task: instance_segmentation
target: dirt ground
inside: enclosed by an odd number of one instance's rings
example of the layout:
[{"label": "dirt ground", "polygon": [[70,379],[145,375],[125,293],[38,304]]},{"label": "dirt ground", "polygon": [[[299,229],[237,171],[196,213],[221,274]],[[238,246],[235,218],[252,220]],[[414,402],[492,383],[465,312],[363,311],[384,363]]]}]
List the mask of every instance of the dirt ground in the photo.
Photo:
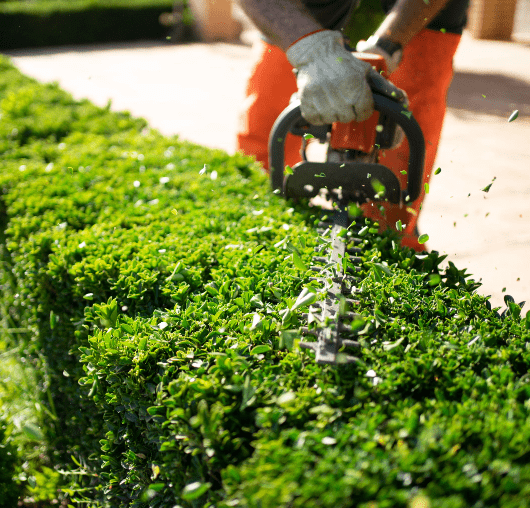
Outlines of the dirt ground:
[{"label": "dirt ground", "polygon": [[[465,268],[484,284],[478,292],[491,296],[492,305],[504,308],[503,295],[510,294],[519,302],[530,298],[530,41],[507,42],[477,41],[465,33],[454,61],[455,75],[448,97],[448,108],[436,165],[443,169],[439,175],[433,176],[419,224],[421,232],[429,235],[428,247],[444,253],[460,268]],[[129,111],[148,120],[152,126],[167,134],[179,134],[182,138],[204,145],[234,152],[238,113],[243,101],[245,84],[255,53],[250,45],[225,43],[172,45],[152,42],[113,45],[43,49],[11,52],[12,61],[26,74],[45,82],[56,81],[77,98],[85,97],[102,106],[112,99],[112,109]],[[519,110],[519,118],[509,124],[508,118],[515,109]],[[489,193],[480,191],[496,177]]]}]

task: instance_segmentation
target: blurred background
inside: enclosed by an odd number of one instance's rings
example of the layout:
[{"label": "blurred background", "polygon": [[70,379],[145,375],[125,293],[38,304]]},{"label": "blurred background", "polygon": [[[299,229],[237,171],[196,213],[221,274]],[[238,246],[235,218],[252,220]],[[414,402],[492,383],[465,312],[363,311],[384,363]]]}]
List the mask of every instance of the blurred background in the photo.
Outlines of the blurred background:
[{"label": "blurred background", "polygon": [[[259,42],[259,32],[231,0],[28,0],[10,1],[0,0],[0,52],[8,55],[21,71],[44,82],[55,81],[77,98],[85,97],[102,107],[111,101],[113,110],[127,110],[148,120],[152,126],[167,134],[231,153],[235,152],[238,115],[243,105],[246,81],[252,67]],[[518,302],[530,299],[530,270],[526,256],[530,256],[530,23],[530,0],[471,0],[468,25],[454,61],[455,76],[448,95],[448,107],[436,165],[443,170],[433,178],[420,220],[420,232],[429,234],[428,248],[445,253],[460,269],[465,268],[484,284],[478,291],[492,297],[492,305],[504,308],[503,296],[510,294]],[[382,17],[377,0],[364,0],[351,22],[359,39],[368,37]],[[507,120],[516,109],[520,114],[514,122]],[[481,191],[496,178],[488,193]]]}]

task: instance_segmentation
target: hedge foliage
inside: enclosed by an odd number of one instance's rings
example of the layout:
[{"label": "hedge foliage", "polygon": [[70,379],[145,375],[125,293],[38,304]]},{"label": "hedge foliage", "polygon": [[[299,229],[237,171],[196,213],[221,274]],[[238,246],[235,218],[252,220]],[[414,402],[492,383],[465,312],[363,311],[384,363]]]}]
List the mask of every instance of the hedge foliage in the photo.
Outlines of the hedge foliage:
[{"label": "hedge foliage", "polygon": [[287,203],[271,193],[265,176],[251,159],[161,136],[142,120],[73,99],[54,85],[41,85],[19,74],[4,58],[0,62],[0,172],[3,272],[12,282],[3,284],[1,318],[32,333],[12,335],[26,363],[35,366],[42,403],[49,416],[44,428],[50,462],[65,475],[65,491],[73,505],[78,499],[99,507],[297,507],[522,507],[530,505],[530,347],[530,315],[508,297],[502,315],[475,291],[479,285],[435,252],[421,255],[397,246],[395,237],[358,217],[363,250],[360,277],[352,291],[359,302],[353,324],[361,347],[356,366],[323,367],[315,364],[311,353],[296,347],[305,306],[299,295],[306,290],[323,299],[326,289],[312,280],[308,266],[315,248],[329,241],[314,229],[322,214],[304,204]]},{"label": "hedge foliage", "polygon": [[167,34],[167,29],[159,23],[159,18],[162,13],[171,11],[178,0],[42,0],[29,2],[11,1],[0,3],[0,50],[49,46],[157,39],[161,41]]},{"label": "hedge foliage", "polygon": [[14,479],[16,471],[17,459],[16,449],[12,442],[10,426],[5,418],[0,413],[0,508],[11,508],[16,505],[17,500],[19,496],[19,488],[16,484]]}]

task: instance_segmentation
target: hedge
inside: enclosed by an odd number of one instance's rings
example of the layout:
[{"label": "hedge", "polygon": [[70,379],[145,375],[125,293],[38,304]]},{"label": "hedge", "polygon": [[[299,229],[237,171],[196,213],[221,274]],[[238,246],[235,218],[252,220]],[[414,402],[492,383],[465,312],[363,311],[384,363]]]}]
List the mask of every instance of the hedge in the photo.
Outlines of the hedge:
[{"label": "hedge", "polygon": [[12,335],[25,362],[34,366],[42,405],[49,416],[43,427],[50,464],[64,475],[63,492],[72,504],[103,507],[300,507],[522,507],[530,505],[530,351],[530,317],[508,296],[502,314],[477,292],[479,284],[435,252],[421,255],[399,247],[394,234],[378,232],[377,225],[358,217],[349,234],[361,236],[362,264],[352,295],[359,300],[353,325],[360,346],[358,365],[333,367],[316,365],[311,352],[297,347],[305,306],[299,295],[306,290],[323,299],[326,289],[311,279],[311,256],[329,241],[315,229],[323,214],[306,203],[289,203],[271,193],[265,176],[252,159],[161,136],[142,120],[74,99],[54,85],[42,85],[19,74],[5,58],[0,61],[0,179],[4,266],[13,280],[2,291],[2,319],[32,333]]},{"label": "hedge", "polygon": [[19,496],[19,489],[14,480],[16,469],[17,459],[16,448],[12,443],[10,426],[0,413],[0,508],[11,508],[16,505],[17,500]]},{"label": "hedge", "polygon": [[162,13],[172,11],[173,7],[179,0],[50,0],[35,2],[25,2],[11,1],[0,3],[0,50],[50,46],[110,42],[163,39],[168,35],[168,29],[160,24],[159,18]]}]

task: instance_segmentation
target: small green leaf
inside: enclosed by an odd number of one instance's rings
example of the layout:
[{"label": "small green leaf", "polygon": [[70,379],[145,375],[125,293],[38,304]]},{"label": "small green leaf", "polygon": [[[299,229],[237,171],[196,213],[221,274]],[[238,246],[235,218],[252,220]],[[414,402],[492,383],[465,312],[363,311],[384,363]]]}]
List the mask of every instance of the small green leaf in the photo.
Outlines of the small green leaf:
[{"label": "small green leaf", "polygon": [[371,180],[371,183],[372,187],[376,193],[376,198],[378,198],[383,197],[386,191],[386,187],[377,179],[375,178]]},{"label": "small green leaf", "polygon": [[429,240],[429,236],[427,234],[423,234],[419,237],[418,242],[418,243],[423,244]]},{"label": "small green leaf", "polygon": [[148,340],[147,336],[143,336],[140,340],[138,346],[139,351],[142,351],[146,349],[147,341]]},{"label": "small green leaf", "polygon": [[93,293],[88,293],[84,295],[83,298],[87,300],[93,300]]},{"label": "small green leaf", "polygon": [[494,177],[491,183],[486,186],[486,187],[482,189],[480,189],[484,192],[489,192],[490,189],[493,183],[496,179],[496,177]]},{"label": "small green leaf", "polygon": [[283,405],[287,405],[291,402],[296,399],[296,394],[292,391],[288,391],[279,396],[277,400],[277,404],[282,406]]},{"label": "small green leaf", "polygon": [[309,133],[307,133],[303,135],[304,139],[308,140],[309,139],[314,139],[315,137],[315,136]]},{"label": "small green leaf", "polygon": [[152,483],[154,484],[150,484],[148,488],[153,491],[158,492],[164,488],[166,484],[162,483]]},{"label": "small green leaf", "polygon": [[441,276],[438,274],[431,274],[429,277],[429,285],[433,286],[439,284],[441,280]]},{"label": "small green leaf", "polygon": [[406,170],[402,170],[399,172],[403,175],[406,175],[407,173],[407,171]]},{"label": "small green leaf", "polygon": [[429,184],[426,182],[424,185],[425,193],[428,194],[429,192]]},{"label": "small green leaf", "polygon": [[28,438],[33,440],[36,441],[42,441],[44,440],[44,436],[42,432],[38,426],[32,423],[27,423],[23,425],[22,429],[24,433]]},{"label": "small green leaf", "polygon": [[293,172],[292,168],[288,165],[286,165],[285,168],[285,174],[290,175],[294,174],[293,173]]},{"label": "small green leaf", "polygon": [[396,223],[396,230],[399,232],[403,230],[404,228],[401,220],[398,220]]},{"label": "small green leaf", "polygon": [[250,351],[250,355],[257,355],[265,353],[271,350],[271,348],[269,345],[263,344],[262,345],[258,345],[251,349]]},{"label": "small green leaf", "polygon": [[513,111],[508,120],[508,122],[512,122],[518,118],[519,112],[520,111],[517,110]]},{"label": "small green leaf", "polygon": [[437,168],[434,173],[436,175],[437,175],[441,172],[441,168]]},{"label": "small green leaf", "polygon": [[365,226],[358,232],[359,236],[364,236],[368,233],[369,229],[369,226]]},{"label": "small green leaf", "polygon": [[54,329],[56,325],[58,320],[58,317],[51,309],[50,314],[50,327],[52,331]]},{"label": "small green leaf", "polygon": [[199,498],[208,491],[211,486],[211,483],[194,482],[190,484],[186,485],[182,492],[182,499],[187,501],[194,500]]},{"label": "small green leaf", "polygon": [[318,178],[324,178],[326,176],[325,173],[321,172],[323,173],[317,174],[313,175]]},{"label": "small green leaf", "polygon": [[253,316],[253,321],[251,326],[251,330],[253,330],[261,326],[262,320],[261,316],[259,314],[255,313]]},{"label": "small green leaf", "polygon": [[294,305],[292,306],[291,311],[293,311],[299,308],[309,305],[313,304],[317,300],[317,296],[315,293],[311,292],[306,288],[304,288],[298,297]]},{"label": "small green leaf", "polygon": [[293,262],[296,268],[297,268],[302,271],[307,271],[308,269],[307,265],[303,262],[301,258],[297,252],[293,252],[292,254],[293,258]]}]

